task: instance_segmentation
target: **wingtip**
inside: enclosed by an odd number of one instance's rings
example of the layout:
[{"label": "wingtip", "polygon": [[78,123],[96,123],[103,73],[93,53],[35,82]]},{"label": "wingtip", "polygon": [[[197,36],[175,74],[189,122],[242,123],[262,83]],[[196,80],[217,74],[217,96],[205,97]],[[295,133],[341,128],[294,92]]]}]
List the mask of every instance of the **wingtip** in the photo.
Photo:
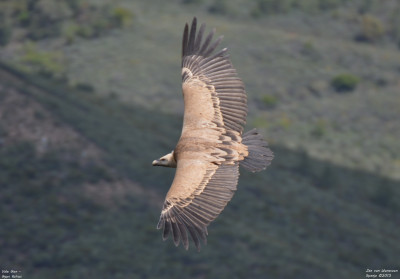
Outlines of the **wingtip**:
[{"label": "wingtip", "polygon": [[162,227],[161,221],[159,221],[156,227],[157,230],[161,229]]},{"label": "wingtip", "polygon": [[199,252],[201,251],[201,246],[202,245],[199,244],[195,245],[198,253]]}]

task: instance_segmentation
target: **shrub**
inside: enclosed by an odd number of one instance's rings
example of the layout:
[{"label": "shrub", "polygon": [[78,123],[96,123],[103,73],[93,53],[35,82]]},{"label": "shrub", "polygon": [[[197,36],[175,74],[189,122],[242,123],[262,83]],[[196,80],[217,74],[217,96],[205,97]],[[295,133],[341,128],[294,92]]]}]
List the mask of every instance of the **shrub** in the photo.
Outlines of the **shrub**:
[{"label": "shrub", "polygon": [[112,17],[118,27],[124,27],[128,26],[131,22],[133,17],[133,15],[131,11],[125,8],[119,7],[118,7],[114,9],[112,13]]},{"label": "shrub", "polygon": [[88,4],[82,1],[84,0],[69,0],[65,3],[67,3],[72,12],[75,16],[79,14],[81,11],[82,7],[83,7]]},{"label": "shrub", "polygon": [[86,38],[90,38],[95,37],[95,33],[93,27],[87,24],[81,24],[83,25],[79,25],[79,26],[76,33],[78,35],[81,37]]},{"label": "shrub", "polygon": [[278,122],[278,126],[286,130],[289,129],[292,124],[292,122],[290,118],[285,114],[280,118],[279,118]]},{"label": "shrub", "polygon": [[251,12],[252,17],[258,17],[262,15],[279,14],[287,12],[290,10],[292,4],[291,1],[285,0],[256,0],[256,5]]},{"label": "shrub", "polygon": [[355,89],[359,82],[359,78],[357,76],[350,74],[340,74],[338,75],[332,79],[331,84],[334,89],[338,92],[345,92],[352,91]]},{"label": "shrub", "polygon": [[262,98],[262,102],[268,107],[274,107],[276,106],[278,101],[277,97],[276,97],[272,95],[264,95]]},{"label": "shrub", "polygon": [[383,23],[377,18],[371,15],[366,14],[368,15],[363,15],[361,19],[361,30],[357,37],[356,35],[356,40],[363,41],[373,42],[379,40],[385,33],[385,29]]},{"label": "shrub", "polygon": [[62,30],[63,36],[67,44],[70,44],[74,42],[78,32],[79,28],[79,27],[77,24],[73,23],[66,23],[65,25],[64,23]]},{"label": "shrub", "polygon": [[311,131],[311,135],[317,138],[319,138],[323,137],[326,133],[327,128],[327,124],[325,120],[319,119],[314,125],[314,126]]},{"label": "shrub", "polygon": [[340,6],[340,3],[341,5],[343,1],[341,0],[319,0],[318,3],[318,8],[321,10],[329,10],[334,9]]},{"label": "shrub", "polygon": [[77,83],[75,86],[76,89],[80,91],[91,92],[89,93],[94,92],[94,88],[91,84],[80,82],[82,83]]},{"label": "shrub", "polygon": [[228,10],[229,10],[227,2],[224,0],[215,0],[214,2],[208,9],[209,12],[215,14],[221,14],[223,15],[228,14]]},{"label": "shrub", "polygon": [[320,59],[322,57],[312,41],[308,40],[309,41],[304,42],[300,51],[301,54],[314,60]]},{"label": "shrub", "polygon": [[24,11],[20,11],[20,13],[18,15],[17,20],[20,25],[24,27],[27,27],[29,25],[31,18],[30,14],[28,10],[22,10]]}]

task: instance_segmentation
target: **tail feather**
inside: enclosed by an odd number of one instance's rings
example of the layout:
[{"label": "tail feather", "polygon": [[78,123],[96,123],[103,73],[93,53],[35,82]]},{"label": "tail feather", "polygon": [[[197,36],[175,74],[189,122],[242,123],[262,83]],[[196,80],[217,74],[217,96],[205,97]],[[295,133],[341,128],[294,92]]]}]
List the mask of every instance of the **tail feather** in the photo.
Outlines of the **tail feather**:
[{"label": "tail feather", "polygon": [[265,141],[263,139],[256,129],[252,129],[244,134],[242,138],[242,143],[248,147],[249,154],[244,160],[240,161],[240,165],[246,169],[250,171],[255,172],[263,170],[269,165],[274,157],[273,153],[268,147],[268,143]]}]

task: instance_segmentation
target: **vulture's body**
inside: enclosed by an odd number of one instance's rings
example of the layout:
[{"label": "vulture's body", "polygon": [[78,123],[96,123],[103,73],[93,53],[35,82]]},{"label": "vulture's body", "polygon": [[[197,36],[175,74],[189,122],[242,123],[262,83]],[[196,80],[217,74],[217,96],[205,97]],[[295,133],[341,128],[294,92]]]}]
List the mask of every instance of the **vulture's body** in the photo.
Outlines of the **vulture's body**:
[{"label": "vulture's body", "polygon": [[190,30],[186,24],[183,36],[182,51],[182,85],[185,109],[181,136],[173,152],[153,162],[153,165],[176,167],[176,173],[171,187],[167,194],[157,228],[163,228],[163,240],[171,233],[176,246],[181,240],[184,246],[188,250],[190,234],[196,247],[200,249],[200,240],[206,243],[207,227],[220,213],[232,197],[236,189],[239,175],[239,164],[251,171],[260,171],[268,166],[273,157],[272,153],[255,129],[242,135],[247,113],[247,98],[243,84],[229,60],[226,47],[214,55],[213,52],[222,39],[222,36],[212,43],[213,31],[203,40],[205,25],[201,26],[199,31],[196,35],[196,18],[194,18]]}]

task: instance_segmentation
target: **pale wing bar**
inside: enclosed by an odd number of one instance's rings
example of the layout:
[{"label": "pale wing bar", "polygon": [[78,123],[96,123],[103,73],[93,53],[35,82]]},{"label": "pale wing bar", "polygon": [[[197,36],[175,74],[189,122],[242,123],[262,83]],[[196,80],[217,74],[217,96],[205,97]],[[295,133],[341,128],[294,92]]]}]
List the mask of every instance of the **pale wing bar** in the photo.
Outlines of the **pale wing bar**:
[{"label": "pale wing bar", "polygon": [[[197,21],[194,17],[189,34],[189,26],[186,24],[183,37],[182,46],[182,69],[187,68],[190,72],[182,70],[182,79],[183,83],[189,82],[193,79],[199,79],[205,83],[212,93],[215,90],[218,101],[214,101],[214,105],[222,114],[224,127],[241,133],[246,120],[247,112],[247,97],[243,83],[238,76],[229,59],[226,47],[213,55],[212,54],[222,40],[222,36],[212,43],[212,40],[215,30],[211,31],[206,38],[202,45],[202,39],[204,34],[205,26],[206,25],[202,24],[196,37]],[[214,123],[218,125],[221,123]]]},{"label": "pale wing bar", "polygon": [[231,199],[236,189],[239,175],[239,163],[232,165],[221,165],[210,177],[206,175],[203,180],[208,180],[208,182],[201,192],[188,198],[185,200],[165,201],[162,214],[159,222],[157,226],[158,229],[163,228],[163,240],[167,239],[170,233],[172,233],[174,243],[177,247],[181,241],[186,250],[189,246],[189,239],[188,235],[190,235],[197,249],[200,250],[200,240],[206,244],[207,226],[219,215],[226,205]]}]

